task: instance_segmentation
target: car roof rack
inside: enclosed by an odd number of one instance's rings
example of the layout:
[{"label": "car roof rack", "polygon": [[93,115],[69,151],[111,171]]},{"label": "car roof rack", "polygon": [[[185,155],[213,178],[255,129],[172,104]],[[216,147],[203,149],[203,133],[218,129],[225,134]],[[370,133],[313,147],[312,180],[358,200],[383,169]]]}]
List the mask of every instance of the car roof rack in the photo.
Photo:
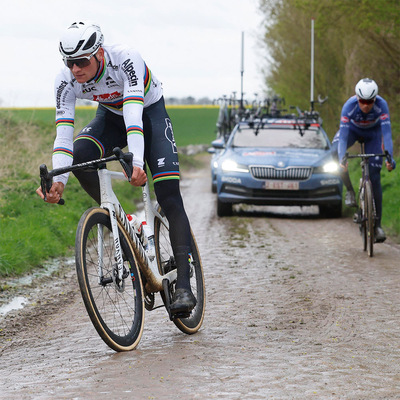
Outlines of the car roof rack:
[{"label": "car roof rack", "polygon": [[[248,124],[249,127],[255,127],[258,131],[263,124],[268,123],[268,120],[275,119],[279,119],[283,125],[291,125],[299,130],[301,136],[312,125],[317,124],[321,127],[323,122],[318,111],[313,110],[309,111],[303,111],[297,106],[289,106],[290,111],[296,109],[296,112],[289,112],[287,108],[284,108],[285,104],[285,100],[283,97],[275,96],[259,100],[257,98],[249,105],[246,100],[244,105],[240,100],[236,98],[236,94],[234,91],[230,97],[224,96],[215,101],[220,107],[217,123],[217,138],[222,138],[227,139],[236,124]],[[318,98],[318,103],[323,104],[328,98],[322,99]]]}]

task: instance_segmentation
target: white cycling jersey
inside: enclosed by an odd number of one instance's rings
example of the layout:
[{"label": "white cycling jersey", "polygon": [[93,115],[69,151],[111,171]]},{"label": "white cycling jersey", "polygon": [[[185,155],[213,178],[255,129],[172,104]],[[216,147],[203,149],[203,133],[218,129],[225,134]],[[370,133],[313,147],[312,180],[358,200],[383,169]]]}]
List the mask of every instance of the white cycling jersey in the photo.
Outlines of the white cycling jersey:
[{"label": "white cycling jersey", "polygon": [[[78,83],[69,69],[65,66],[57,77],[55,83],[56,111],[56,129],[57,133],[53,150],[53,168],[57,168],[72,165],[73,157],[73,146],[75,107],[76,99],[85,99],[98,102],[113,112],[123,116],[126,128],[129,151],[133,153],[133,164],[143,168],[143,161],[144,145],[142,116],[143,108],[152,105],[162,97],[162,85],[151,72],[137,51],[122,45],[114,45],[112,46],[103,46],[104,52],[104,58],[95,77],[88,82],[82,84]],[[67,184],[68,174],[57,176],[54,180]],[[91,132],[86,132],[89,136]]]}]

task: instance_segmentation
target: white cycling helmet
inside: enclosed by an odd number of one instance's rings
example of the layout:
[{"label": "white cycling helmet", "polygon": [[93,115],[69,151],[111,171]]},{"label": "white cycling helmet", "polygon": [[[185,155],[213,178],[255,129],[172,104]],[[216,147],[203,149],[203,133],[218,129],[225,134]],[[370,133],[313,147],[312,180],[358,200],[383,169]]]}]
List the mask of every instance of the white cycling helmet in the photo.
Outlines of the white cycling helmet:
[{"label": "white cycling helmet", "polygon": [[73,22],[62,37],[60,41],[59,50],[64,58],[78,58],[86,54],[94,54],[104,42],[104,38],[99,26],[89,21],[83,21],[81,22]]},{"label": "white cycling helmet", "polygon": [[355,88],[355,92],[358,97],[365,100],[369,100],[373,99],[377,96],[378,92],[378,87],[375,81],[366,77],[358,82]]}]

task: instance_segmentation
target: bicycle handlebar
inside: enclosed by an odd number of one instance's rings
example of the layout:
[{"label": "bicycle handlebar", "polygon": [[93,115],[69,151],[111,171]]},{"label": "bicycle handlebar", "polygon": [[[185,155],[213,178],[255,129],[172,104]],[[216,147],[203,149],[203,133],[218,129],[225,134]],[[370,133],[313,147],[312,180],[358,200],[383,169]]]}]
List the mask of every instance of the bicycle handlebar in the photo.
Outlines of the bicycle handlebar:
[{"label": "bicycle handlebar", "polygon": [[348,159],[355,158],[361,158],[366,160],[373,157],[386,157],[387,161],[391,164],[392,164],[392,158],[388,151],[386,149],[385,152],[381,154],[352,154],[346,153],[341,162],[342,166],[343,164],[344,166]]},{"label": "bicycle handlebar", "polygon": [[[44,202],[47,198],[46,193],[50,192],[53,182],[53,177],[77,170],[86,169],[90,169],[97,170],[103,167],[106,163],[113,161],[119,161],[123,169],[127,176],[129,182],[131,179],[133,168],[132,161],[134,156],[129,152],[124,153],[119,147],[113,149],[114,155],[109,157],[99,159],[64,167],[59,168],[48,171],[47,167],[44,163],[40,167],[41,189],[44,196]],[[57,203],[60,205],[66,204],[63,198]]]}]

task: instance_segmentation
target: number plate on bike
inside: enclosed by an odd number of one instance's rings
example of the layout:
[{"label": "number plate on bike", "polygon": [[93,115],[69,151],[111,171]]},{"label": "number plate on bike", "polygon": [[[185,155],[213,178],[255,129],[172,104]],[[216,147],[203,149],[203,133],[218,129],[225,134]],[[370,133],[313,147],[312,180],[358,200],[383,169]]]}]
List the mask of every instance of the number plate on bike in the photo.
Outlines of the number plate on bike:
[{"label": "number plate on bike", "polygon": [[268,180],[264,182],[264,189],[269,190],[299,190],[299,182],[297,181],[288,181],[272,180]]}]

